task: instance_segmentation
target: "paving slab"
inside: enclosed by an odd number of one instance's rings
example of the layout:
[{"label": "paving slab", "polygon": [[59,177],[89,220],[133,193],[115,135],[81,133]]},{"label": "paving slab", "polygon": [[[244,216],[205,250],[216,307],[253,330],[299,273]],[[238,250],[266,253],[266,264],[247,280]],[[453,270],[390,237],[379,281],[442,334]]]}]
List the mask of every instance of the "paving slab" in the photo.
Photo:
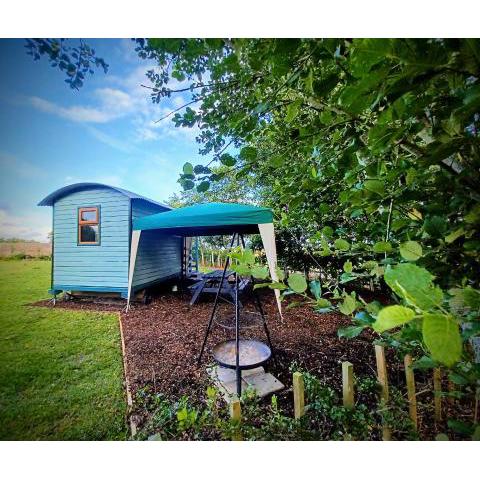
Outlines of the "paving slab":
[{"label": "paving slab", "polygon": [[[254,389],[259,397],[262,398],[270,394],[278,391],[284,388],[284,385],[270,373],[266,373],[263,367],[259,367],[254,369],[242,371],[242,391],[249,387]],[[208,374],[212,379],[215,385],[228,403],[236,394],[236,374],[235,370],[218,366],[214,366],[207,369]]]}]

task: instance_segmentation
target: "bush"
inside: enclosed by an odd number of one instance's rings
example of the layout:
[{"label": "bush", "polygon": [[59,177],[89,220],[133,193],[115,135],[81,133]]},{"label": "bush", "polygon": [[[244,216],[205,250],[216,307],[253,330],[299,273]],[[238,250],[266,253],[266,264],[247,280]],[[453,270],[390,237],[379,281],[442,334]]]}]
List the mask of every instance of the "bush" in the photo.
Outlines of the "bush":
[{"label": "bush", "polygon": [[[294,419],[288,411],[280,405],[277,397],[273,395],[269,404],[262,401],[256,396],[254,391],[248,389],[244,391],[241,399],[242,409],[242,418],[240,423],[235,423],[229,418],[227,409],[215,388],[208,386],[206,398],[200,405],[195,405],[192,400],[184,396],[177,401],[170,401],[164,395],[152,393],[148,388],[140,390],[136,397],[136,404],[147,419],[135,438],[157,440],[227,440],[239,435],[245,440],[374,440],[379,439],[383,420],[391,428],[393,439],[413,439],[417,437],[408,415],[408,408],[402,394],[391,386],[391,403],[384,409],[378,400],[379,387],[374,377],[363,377],[357,380],[358,399],[354,409],[345,408],[335,390],[324,384],[315,376],[308,372],[303,372],[307,402],[304,416],[298,420]],[[292,364],[292,370],[297,368]]]}]

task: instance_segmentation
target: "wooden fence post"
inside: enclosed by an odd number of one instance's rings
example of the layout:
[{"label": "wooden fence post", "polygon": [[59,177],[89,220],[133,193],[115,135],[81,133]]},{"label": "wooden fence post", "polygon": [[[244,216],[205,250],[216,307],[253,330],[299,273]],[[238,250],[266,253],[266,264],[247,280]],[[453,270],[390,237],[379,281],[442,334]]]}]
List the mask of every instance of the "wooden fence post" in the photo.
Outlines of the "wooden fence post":
[{"label": "wooden fence post", "polygon": [[404,358],[405,373],[406,379],[407,392],[409,407],[409,414],[412,421],[414,425],[416,431],[418,427],[417,406],[415,383],[414,372],[412,366],[412,359],[411,355],[407,354]]},{"label": "wooden fence post", "polygon": [[442,417],[442,400],[441,395],[442,385],[442,373],[440,368],[434,368],[433,373],[434,400],[434,417],[436,422],[441,421]]},{"label": "wooden fence post", "polygon": [[[230,403],[230,416],[235,428],[239,427],[241,420],[241,407],[240,400],[235,396]],[[238,431],[232,435],[232,439],[237,441],[242,439],[241,433]]]},{"label": "wooden fence post", "polygon": [[293,382],[294,404],[294,415],[295,419],[301,418],[304,414],[305,409],[304,390],[304,382],[303,375],[299,372],[293,372]]},{"label": "wooden fence post", "polygon": [[[389,400],[389,394],[388,379],[384,346],[380,345],[375,345],[375,354],[376,358],[377,372],[378,380],[381,386],[381,403],[383,408],[386,408]],[[382,430],[382,439],[386,441],[391,440],[391,432],[390,427],[384,426]]]},{"label": "wooden fence post", "polygon": [[353,370],[353,366],[350,362],[346,361],[342,363],[342,371],[343,393],[343,403],[344,407],[349,408],[354,408],[354,387]]}]

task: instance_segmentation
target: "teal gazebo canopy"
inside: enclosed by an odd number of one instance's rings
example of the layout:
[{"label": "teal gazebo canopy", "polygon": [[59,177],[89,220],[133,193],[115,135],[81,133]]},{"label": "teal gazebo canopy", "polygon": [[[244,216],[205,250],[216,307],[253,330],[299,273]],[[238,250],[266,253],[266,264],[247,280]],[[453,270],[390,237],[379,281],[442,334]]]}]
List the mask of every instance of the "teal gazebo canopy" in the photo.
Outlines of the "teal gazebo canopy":
[{"label": "teal gazebo canopy", "polygon": [[269,208],[230,203],[206,203],[181,208],[140,218],[133,222],[133,230],[164,230],[169,233],[188,236],[216,235],[232,233],[259,233],[258,224],[271,224],[273,220],[273,213]]},{"label": "teal gazebo canopy", "polygon": [[[203,203],[146,216],[133,221],[130,254],[128,294],[128,306],[130,302],[132,283],[135,267],[138,247],[142,231],[153,230],[168,234],[180,235],[191,241],[191,237],[228,234],[241,234],[260,233],[264,247],[272,280],[279,281],[276,269],[277,260],[272,210],[264,207],[232,203]],[[275,290],[278,307],[281,316],[280,294],[279,290]]]}]

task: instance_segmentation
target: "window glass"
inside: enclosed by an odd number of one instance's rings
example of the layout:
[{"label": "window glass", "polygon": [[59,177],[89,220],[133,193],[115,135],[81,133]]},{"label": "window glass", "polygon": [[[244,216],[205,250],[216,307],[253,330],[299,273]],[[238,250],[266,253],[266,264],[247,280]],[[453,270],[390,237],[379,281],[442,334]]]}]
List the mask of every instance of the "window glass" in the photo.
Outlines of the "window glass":
[{"label": "window glass", "polygon": [[79,208],[78,213],[78,244],[93,245],[100,243],[99,207],[89,207],[88,206]]},{"label": "window glass", "polygon": [[85,210],[81,211],[81,220],[84,221],[91,221],[96,222],[97,220],[97,213],[96,209],[94,210]]},{"label": "window glass", "polygon": [[80,243],[98,243],[99,241],[99,229],[98,225],[81,225],[80,228]]}]

